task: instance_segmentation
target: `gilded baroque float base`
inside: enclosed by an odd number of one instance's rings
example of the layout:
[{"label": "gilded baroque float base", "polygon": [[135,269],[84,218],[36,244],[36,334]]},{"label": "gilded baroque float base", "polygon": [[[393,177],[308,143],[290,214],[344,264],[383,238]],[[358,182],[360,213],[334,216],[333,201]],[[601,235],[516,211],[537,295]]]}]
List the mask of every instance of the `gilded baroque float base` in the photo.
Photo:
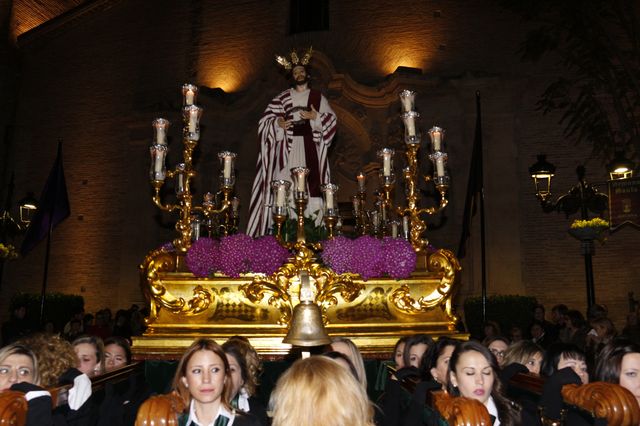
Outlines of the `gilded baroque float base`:
[{"label": "gilded baroque float base", "polygon": [[180,259],[176,254],[160,251],[152,252],[141,266],[143,290],[150,303],[151,316],[147,319],[148,328],[143,336],[133,338],[133,355],[139,359],[177,358],[196,337],[209,337],[221,342],[234,335],[246,336],[263,356],[279,357],[288,354],[292,346],[281,342],[287,333],[293,309],[299,302],[300,272],[304,270],[310,277],[316,303],[320,306],[327,332],[332,336],[345,336],[351,338],[366,356],[388,356],[399,336],[417,333],[425,333],[435,336],[445,335],[466,338],[455,331],[456,318],[451,311],[451,297],[459,267],[456,259],[448,250],[441,250],[430,255],[426,262],[427,270],[416,273],[408,279],[398,280],[386,278],[364,281],[356,274],[337,274],[314,260],[312,253],[303,248],[273,276],[249,275],[238,278],[219,277],[209,278],[196,278],[191,273],[175,272]]}]

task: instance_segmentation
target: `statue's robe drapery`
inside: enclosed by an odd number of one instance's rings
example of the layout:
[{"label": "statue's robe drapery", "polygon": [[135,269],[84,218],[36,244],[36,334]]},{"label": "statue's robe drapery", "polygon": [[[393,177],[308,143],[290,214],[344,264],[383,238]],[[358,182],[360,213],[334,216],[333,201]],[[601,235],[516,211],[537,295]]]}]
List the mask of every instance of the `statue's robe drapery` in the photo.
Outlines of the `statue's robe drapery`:
[{"label": "statue's robe drapery", "polygon": [[[336,116],[325,97],[318,91],[311,89],[301,93],[294,92],[295,89],[288,89],[273,98],[259,122],[258,130],[260,149],[257,161],[256,174],[252,189],[247,234],[255,237],[267,234],[273,223],[271,208],[273,201],[271,182],[277,179],[291,180],[290,169],[297,166],[304,166],[310,168],[308,183],[310,200],[321,200],[320,185],[330,182],[330,173],[328,161],[328,151],[336,131],[337,125]],[[278,118],[299,121],[299,106],[311,108],[311,104],[318,112],[317,119],[302,121],[286,130],[282,129],[277,123]]]}]

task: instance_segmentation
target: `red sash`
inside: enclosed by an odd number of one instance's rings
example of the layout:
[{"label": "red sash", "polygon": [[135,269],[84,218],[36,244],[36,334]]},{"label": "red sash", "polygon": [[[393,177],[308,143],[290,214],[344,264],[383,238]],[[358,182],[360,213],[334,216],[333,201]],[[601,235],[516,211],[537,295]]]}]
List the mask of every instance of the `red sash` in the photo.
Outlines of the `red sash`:
[{"label": "red sash", "polygon": [[[304,140],[306,166],[310,171],[308,177],[309,192],[311,197],[321,197],[320,182],[321,184],[318,156],[316,145],[313,140],[313,134],[309,119],[305,120],[303,124],[294,127],[293,132],[293,136],[303,136]],[[310,88],[310,90],[307,107],[310,109],[312,105],[316,111],[320,111],[321,92]]]}]

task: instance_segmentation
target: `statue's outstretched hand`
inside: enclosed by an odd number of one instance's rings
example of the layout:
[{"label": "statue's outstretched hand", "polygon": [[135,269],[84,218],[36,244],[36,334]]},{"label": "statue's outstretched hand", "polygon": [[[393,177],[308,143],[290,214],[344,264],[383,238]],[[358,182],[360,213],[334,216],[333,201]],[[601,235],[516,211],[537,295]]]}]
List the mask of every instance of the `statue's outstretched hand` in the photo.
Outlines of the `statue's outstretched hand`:
[{"label": "statue's outstretched hand", "polygon": [[318,117],[318,112],[312,104],[311,106],[311,110],[309,111],[301,111],[300,116],[304,119],[314,120]]}]

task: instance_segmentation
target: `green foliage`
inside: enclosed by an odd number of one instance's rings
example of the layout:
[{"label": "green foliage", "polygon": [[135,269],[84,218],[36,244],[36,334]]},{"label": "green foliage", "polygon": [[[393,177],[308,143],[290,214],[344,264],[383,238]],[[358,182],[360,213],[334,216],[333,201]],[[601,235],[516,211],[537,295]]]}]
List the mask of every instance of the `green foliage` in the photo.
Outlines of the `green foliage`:
[{"label": "green foliage", "polygon": [[593,154],[611,158],[615,150],[625,149],[626,153],[638,159],[640,155],[640,53],[640,11],[637,2],[621,0],[497,0],[501,5],[521,16],[531,29],[521,45],[520,54],[524,60],[536,61],[544,57],[556,58],[558,64],[564,69],[542,94],[537,107],[544,113],[558,111],[562,113],[560,124],[564,126],[564,135],[568,140],[592,145]]},{"label": "green foliage", "polygon": [[[327,239],[328,234],[326,228],[315,225],[315,218],[305,217],[305,225],[304,225],[306,241],[310,243],[315,243]],[[282,233],[286,242],[291,242],[296,241],[297,235],[297,219],[289,219],[282,224]],[[274,223],[273,231],[273,235],[276,235],[277,229],[276,225]]]},{"label": "green foliage", "polygon": [[[84,308],[84,300],[82,296],[59,293],[47,293],[45,296],[45,319],[53,321],[57,329],[61,330],[74,313]],[[35,325],[40,323],[41,294],[25,293],[19,293],[14,295],[11,301],[11,313],[16,306],[24,305],[27,309],[27,315],[26,319],[30,324]]]},{"label": "green foliage", "polygon": [[[504,336],[508,335],[511,327],[516,326],[520,327],[525,335],[528,333],[528,328],[533,320],[533,311],[537,301],[535,297],[512,295],[495,295],[487,298],[486,309],[486,316],[488,321],[496,321],[499,325]],[[481,338],[483,334],[482,307],[482,297],[470,297],[465,300],[464,305],[464,312],[467,328],[473,337]]]}]

